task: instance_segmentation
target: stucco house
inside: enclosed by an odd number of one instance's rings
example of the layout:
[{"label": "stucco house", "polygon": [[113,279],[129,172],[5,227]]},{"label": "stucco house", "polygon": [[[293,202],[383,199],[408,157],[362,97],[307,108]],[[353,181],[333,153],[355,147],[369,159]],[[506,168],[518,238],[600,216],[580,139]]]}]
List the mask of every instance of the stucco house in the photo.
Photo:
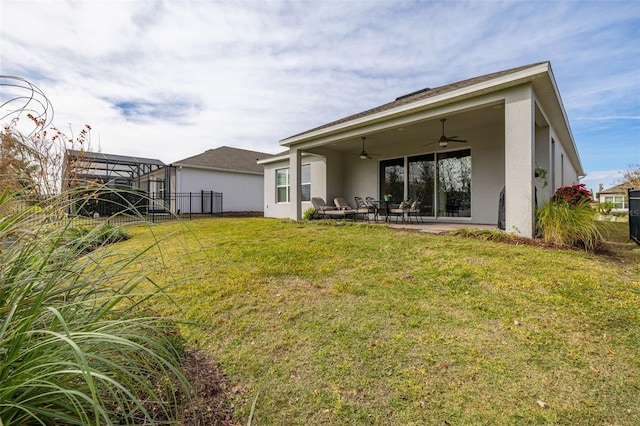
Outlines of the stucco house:
[{"label": "stucco house", "polygon": [[611,212],[620,213],[627,212],[629,207],[628,193],[629,189],[634,189],[632,185],[628,183],[624,183],[610,188],[599,191],[596,195],[596,201],[599,203],[611,202],[614,206]]},{"label": "stucco house", "polygon": [[[380,198],[390,192],[397,201],[409,197],[422,200],[421,215],[425,221],[477,224],[496,224],[503,188],[505,230],[530,238],[535,233],[535,207],[551,197],[557,187],[577,184],[584,172],[557,85],[549,62],[539,62],[401,96],[388,103],[303,132],[279,141],[289,151],[258,161],[264,168],[264,215],[270,217],[300,219],[305,209],[311,206],[310,197],[321,197],[328,201],[340,196],[352,202],[355,196]],[[542,168],[546,173],[545,182],[535,176]]]},{"label": "stucco house", "polygon": [[[223,194],[223,212],[261,212],[264,204],[263,179],[263,166],[257,162],[272,157],[272,154],[230,147],[222,146],[172,163],[164,169],[145,175],[143,184],[150,194],[161,194],[166,191],[177,194],[198,194],[202,191],[214,191]],[[172,206],[171,210],[177,212],[178,207]],[[196,205],[193,210],[198,213]]]},{"label": "stucco house", "polygon": [[149,211],[163,212],[167,210],[175,214],[188,213],[261,212],[264,204],[263,179],[263,166],[256,162],[272,157],[272,154],[223,146],[175,162],[168,165],[157,159],[144,158],[102,153],[69,150],[65,152],[63,176],[63,189],[69,189],[85,186],[91,182],[97,182],[111,188],[134,190],[145,196]]}]

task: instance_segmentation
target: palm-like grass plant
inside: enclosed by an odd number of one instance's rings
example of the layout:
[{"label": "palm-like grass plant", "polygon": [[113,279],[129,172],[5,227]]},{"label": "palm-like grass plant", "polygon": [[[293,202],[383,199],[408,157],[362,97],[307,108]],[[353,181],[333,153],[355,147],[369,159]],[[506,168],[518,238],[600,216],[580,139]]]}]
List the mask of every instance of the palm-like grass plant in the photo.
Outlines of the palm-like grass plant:
[{"label": "palm-like grass plant", "polygon": [[575,185],[577,186],[559,188],[554,197],[537,211],[537,224],[543,239],[548,242],[563,246],[580,247],[592,251],[601,244],[603,237],[595,221],[596,211],[590,207],[588,193],[583,189],[584,185]]},{"label": "palm-like grass plant", "polygon": [[145,278],[121,272],[135,261],[136,256],[103,255],[99,246],[123,237],[118,229],[107,225],[96,229],[80,228],[62,215],[52,214],[56,207],[26,206],[13,194],[6,191],[0,195],[0,293],[0,425],[19,425],[26,424],[55,425],[151,424],[177,418],[178,399],[188,397],[188,384],[180,369],[180,346],[167,320],[143,311],[141,302],[151,296],[137,294],[137,286]]}]

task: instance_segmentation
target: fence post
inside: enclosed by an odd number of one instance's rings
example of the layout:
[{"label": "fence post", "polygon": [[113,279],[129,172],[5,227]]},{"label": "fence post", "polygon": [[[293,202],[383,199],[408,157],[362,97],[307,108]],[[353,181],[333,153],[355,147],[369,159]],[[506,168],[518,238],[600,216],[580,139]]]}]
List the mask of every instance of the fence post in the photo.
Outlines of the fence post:
[{"label": "fence post", "polygon": [[189,192],[189,219],[193,218],[192,217],[192,192]]},{"label": "fence post", "polygon": [[629,232],[630,238],[640,245],[640,190],[634,190],[630,188],[628,191],[628,210]]},{"label": "fence post", "polygon": [[152,223],[155,223],[155,211],[154,207],[155,193],[151,193],[151,197],[148,201],[147,213],[151,213]]},{"label": "fence post", "polygon": [[210,194],[210,215],[213,216],[214,214],[213,205],[214,207],[213,196],[214,193],[211,189]]}]

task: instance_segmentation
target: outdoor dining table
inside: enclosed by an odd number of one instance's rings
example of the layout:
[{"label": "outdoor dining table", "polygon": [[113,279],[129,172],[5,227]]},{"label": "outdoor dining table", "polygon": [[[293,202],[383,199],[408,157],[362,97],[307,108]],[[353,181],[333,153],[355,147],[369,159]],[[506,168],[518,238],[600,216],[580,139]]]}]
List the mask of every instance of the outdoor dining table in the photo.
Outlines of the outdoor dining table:
[{"label": "outdoor dining table", "polygon": [[378,206],[376,213],[376,217],[377,216],[382,212],[383,212],[385,217],[385,221],[388,222],[390,221],[390,211],[391,203],[394,201],[390,199],[386,200],[382,199],[384,200],[377,200],[375,201]]}]

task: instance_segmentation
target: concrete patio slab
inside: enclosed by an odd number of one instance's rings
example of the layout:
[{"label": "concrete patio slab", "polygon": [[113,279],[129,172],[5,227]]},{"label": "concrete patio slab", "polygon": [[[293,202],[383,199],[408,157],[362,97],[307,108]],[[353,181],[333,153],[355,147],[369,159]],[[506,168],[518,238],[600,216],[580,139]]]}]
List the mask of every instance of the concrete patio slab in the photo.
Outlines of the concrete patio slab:
[{"label": "concrete patio slab", "polygon": [[460,229],[471,229],[494,230],[498,230],[497,225],[464,223],[448,223],[433,222],[429,223],[410,224],[406,223],[390,223],[389,226],[393,229],[410,230],[435,234],[439,234]]}]

